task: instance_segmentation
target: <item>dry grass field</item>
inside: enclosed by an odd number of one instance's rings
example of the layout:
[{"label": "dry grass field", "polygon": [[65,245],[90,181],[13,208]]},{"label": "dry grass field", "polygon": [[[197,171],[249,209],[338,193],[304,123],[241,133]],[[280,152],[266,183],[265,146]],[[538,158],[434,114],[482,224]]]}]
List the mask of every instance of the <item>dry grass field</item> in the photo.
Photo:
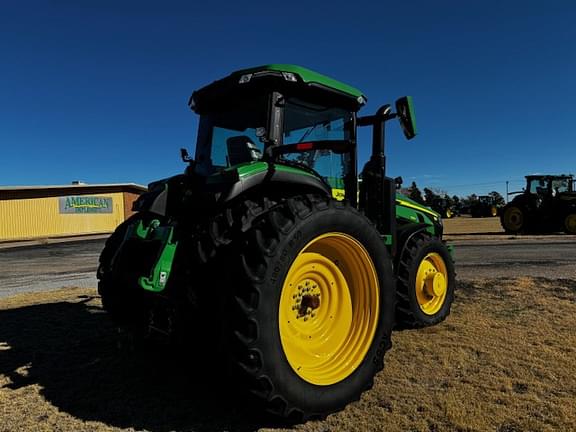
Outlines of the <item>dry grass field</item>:
[{"label": "dry grass field", "polygon": [[377,377],[374,388],[344,410],[322,421],[310,422],[290,429],[264,418],[253,417],[237,399],[225,397],[230,393],[225,383],[162,350],[135,355],[117,350],[115,333],[94,290],[71,289],[0,299],[0,431],[110,431],[114,430],[187,431],[250,431],[254,430],[341,431],[499,431],[576,431],[576,281],[520,278],[516,279],[461,282],[450,318],[440,326],[424,330],[399,332],[393,335],[394,348],[387,354],[385,369]]},{"label": "dry grass field", "polygon": [[443,219],[445,234],[448,235],[454,235],[459,236],[468,234],[472,235],[479,234],[504,234],[504,231],[500,223],[500,217],[473,218],[468,216],[462,216],[449,219]]}]

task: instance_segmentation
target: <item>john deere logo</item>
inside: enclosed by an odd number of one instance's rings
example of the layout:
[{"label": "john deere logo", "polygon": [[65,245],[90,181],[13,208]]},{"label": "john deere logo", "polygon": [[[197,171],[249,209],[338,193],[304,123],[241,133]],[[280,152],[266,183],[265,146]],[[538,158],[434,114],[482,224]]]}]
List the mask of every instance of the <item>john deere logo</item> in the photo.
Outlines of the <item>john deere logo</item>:
[{"label": "john deere logo", "polygon": [[86,196],[71,196],[69,197],[60,197],[59,202],[59,207],[60,213],[113,213],[113,199],[110,197]]}]

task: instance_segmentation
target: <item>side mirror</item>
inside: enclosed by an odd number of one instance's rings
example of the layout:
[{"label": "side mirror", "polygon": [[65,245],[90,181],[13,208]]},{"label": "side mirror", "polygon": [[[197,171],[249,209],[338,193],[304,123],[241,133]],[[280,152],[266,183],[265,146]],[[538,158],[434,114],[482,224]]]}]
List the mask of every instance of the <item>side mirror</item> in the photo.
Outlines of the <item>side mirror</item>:
[{"label": "side mirror", "polygon": [[187,149],[183,148],[181,148],[180,151],[181,158],[183,162],[188,163],[192,162],[193,160],[194,159],[189,156]]},{"label": "side mirror", "polygon": [[409,140],[415,137],[417,133],[415,113],[414,112],[412,97],[410,96],[406,96],[398,99],[395,104],[397,115],[399,119],[405,137]]},{"label": "side mirror", "polygon": [[403,180],[401,176],[394,178],[395,185],[397,190],[402,188]]}]

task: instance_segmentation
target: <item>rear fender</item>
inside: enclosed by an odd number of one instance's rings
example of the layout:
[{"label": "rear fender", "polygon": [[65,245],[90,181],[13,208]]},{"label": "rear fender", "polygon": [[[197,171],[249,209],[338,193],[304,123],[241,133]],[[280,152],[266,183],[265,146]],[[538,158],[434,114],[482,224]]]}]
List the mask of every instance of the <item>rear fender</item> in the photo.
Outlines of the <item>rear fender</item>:
[{"label": "rear fender", "polygon": [[316,176],[305,173],[298,173],[293,170],[288,171],[279,166],[272,166],[268,169],[248,175],[239,174],[237,179],[233,183],[229,183],[227,190],[222,192],[218,198],[218,204],[224,204],[242,195],[251,191],[258,190],[269,191],[271,194],[279,196],[289,196],[304,193],[315,193],[328,196],[332,196],[332,189],[321,179]]},{"label": "rear fender", "polygon": [[148,212],[161,216],[178,217],[182,215],[195,216],[212,214],[229,202],[249,192],[263,193],[284,197],[304,193],[313,193],[330,196],[333,192],[329,185],[317,176],[307,172],[289,167],[258,162],[254,164],[222,171],[207,177],[203,177],[192,174],[181,175],[149,184],[149,192],[140,196],[133,206],[133,211]]}]

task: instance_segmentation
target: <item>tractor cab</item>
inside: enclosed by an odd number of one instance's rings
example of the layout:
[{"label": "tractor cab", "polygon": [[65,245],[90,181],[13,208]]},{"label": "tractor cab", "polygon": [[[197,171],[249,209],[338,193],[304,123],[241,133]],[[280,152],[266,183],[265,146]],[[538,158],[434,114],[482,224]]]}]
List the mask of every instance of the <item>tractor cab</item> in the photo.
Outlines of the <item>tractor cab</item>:
[{"label": "tractor cab", "polygon": [[189,106],[201,116],[196,147],[195,168],[196,174],[207,176],[226,170],[260,165],[290,167],[304,170],[320,179],[334,198],[341,199],[348,198],[353,199],[356,195],[356,132],[355,125],[356,113],[367,100],[359,90],[304,68],[290,65],[268,65],[255,68],[238,71],[195,92],[190,99]]},{"label": "tractor cab", "polygon": [[[408,140],[417,135],[411,98],[401,98],[396,103],[397,113],[392,113],[390,105],[384,105],[374,116],[358,117],[357,113],[367,101],[361,90],[297,65],[265,65],[238,71],[193,93],[188,104],[200,117],[195,159],[195,175],[210,176],[227,171],[237,171],[241,181],[245,172],[268,171],[270,180],[279,186],[289,183],[298,183],[303,173],[310,174],[323,184],[314,186],[327,191],[334,198],[340,200],[346,199],[358,207],[358,184],[356,134],[357,126],[373,126],[374,130],[372,157],[363,172],[367,187],[360,197],[360,206],[381,229],[387,232],[393,231],[394,199],[393,180],[385,177],[384,137],[384,122],[397,117]],[[289,168],[294,168],[301,172],[291,177]],[[384,207],[390,213],[383,216]]]}]

